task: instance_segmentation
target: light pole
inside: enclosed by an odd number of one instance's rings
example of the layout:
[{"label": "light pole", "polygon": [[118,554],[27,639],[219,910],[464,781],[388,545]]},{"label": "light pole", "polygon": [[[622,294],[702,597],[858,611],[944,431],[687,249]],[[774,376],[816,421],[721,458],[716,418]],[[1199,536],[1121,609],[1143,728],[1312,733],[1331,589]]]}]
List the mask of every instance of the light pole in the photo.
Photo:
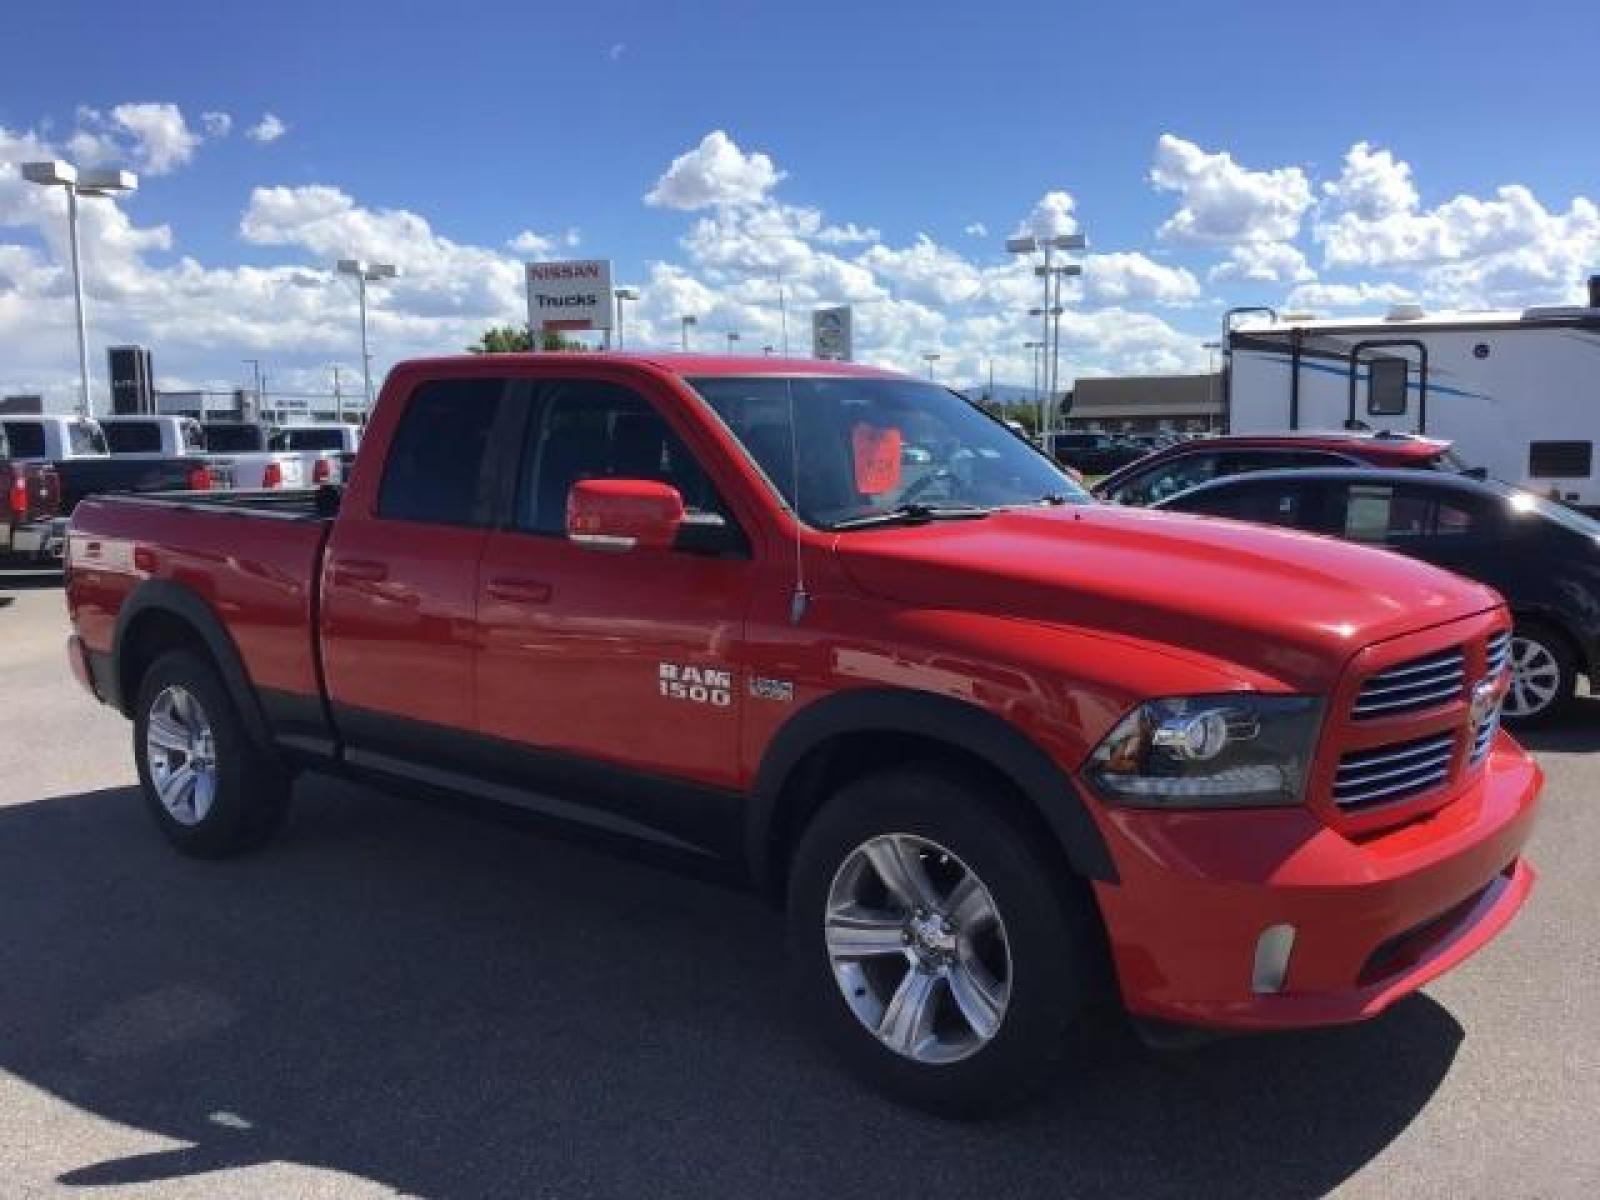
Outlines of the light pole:
[{"label": "light pole", "polygon": [[1208,351],[1208,411],[1206,417],[1206,426],[1208,431],[1212,429],[1216,402],[1216,352],[1223,347],[1220,341],[1213,340],[1202,343],[1202,347]]},{"label": "light pole", "polygon": [[696,315],[684,315],[680,317],[681,327],[681,346],[684,353],[690,350],[690,329],[698,323]]},{"label": "light pole", "polygon": [[[1042,318],[1045,362],[1043,389],[1053,408],[1057,383],[1060,304],[1060,280],[1064,277],[1081,273],[1081,267],[1069,266],[1059,268],[1053,267],[1053,251],[1082,250],[1087,247],[1087,239],[1081,232],[1045,238],[1029,235],[1008,239],[1005,244],[1007,251],[1016,254],[1031,254],[1041,249],[1044,257],[1042,267],[1035,267],[1035,275],[1044,278],[1043,307],[1029,312]],[[1053,411],[1049,423],[1053,427]]]},{"label": "light pole", "polygon": [[241,361],[252,366],[253,372],[254,392],[256,403],[259,410],[262,387],[261,359],[255,358],[246,358]]},{"label": "light pole", "polygon": [[93,415],[87,332],[78,229],[78,198],[83,197],[105,197],[135,189],[139,181],[134,173],[123,170],[106,168],[81,171],[63,159],[23,163],[20,171],[26,180],[39,185],[64,187],[67,195],[70,255],[74,290],[77,342],[80,376],[80,412],[85,418]]},{"label": "light pole", "polygon": [[726,334],[727,344],[729,354],[733,353],[735,347],[741,336],[739,332],[730,330]]},{"label": "light pole", "polygon": [[614,293],[616,304],[617,338],[617,345],[619,350],[624,348],[624,314],[625,302],[639,300],[639,294],[636,289],[625,287],[615,289]]},{"label": "light pole", "polygon": [[337,262],[337,272],[354,276],[358,283],[361,335],[361,345],[364,387],[365,410],[370,413],[373,401],[368,343],[368,330],[366,288],[367,283],[396,277],[399,271],[395,265],[384,263],[368,263],[358,259],[344,259]]},{"label": "light pole", "polygon": [[929,380],[933,380],[935,376],[935,363],[941,358],[941,354],[937,352],[927,352],[922,355],[923,360],[927,363],[927,371]]},{"label": "light pole", "polygon": [[1042,368],[1044,341],[1034,341],[1024,342],[1024,348],[1029,350],[1032,375],[1033,396],[1038,424],[1036,431],[1041,440],[1043,436],[1044,402],[1041,388],[1042,380]]}]

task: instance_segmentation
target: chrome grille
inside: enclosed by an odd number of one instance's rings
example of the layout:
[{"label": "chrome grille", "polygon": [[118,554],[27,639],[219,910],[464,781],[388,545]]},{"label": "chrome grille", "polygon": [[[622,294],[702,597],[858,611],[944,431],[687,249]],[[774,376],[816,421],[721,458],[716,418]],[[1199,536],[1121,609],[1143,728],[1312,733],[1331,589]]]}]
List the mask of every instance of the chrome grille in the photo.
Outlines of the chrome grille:
[{"label": "chrome grille", "polygon": [[1505,668],[1509,659],[1511,632],[1502,630],[1489,637],[1486,648],[1486,673],[1489,678],[1496,676]]},{"label": "chrome grille", "polygon": [[1469,763],[1474,766],[1480,763],[1487,755],[1500,722],[1500,715],[1498,707],[1493,716],[1480,727],[1475,734],[1469,757]]},{"label": "chrome grille", "polygon": [[1346,754],[1339,762],[1333,787],[1335,801],[1343,810],[1358,809],[1381,803],[1387,803],[1442,785],[1448,777],[1454,746],[1454,734],[1445,733],[1412,741]]},{"label": "chrome grille", "polygon": [[1429,709],[1461,696],[1465,680],[1465,656],[1460,646],[1449,650],[1407,662],[1373,675],[1364,682],[1352,710],[1353,717],[1358,720],[1390,716]]}]

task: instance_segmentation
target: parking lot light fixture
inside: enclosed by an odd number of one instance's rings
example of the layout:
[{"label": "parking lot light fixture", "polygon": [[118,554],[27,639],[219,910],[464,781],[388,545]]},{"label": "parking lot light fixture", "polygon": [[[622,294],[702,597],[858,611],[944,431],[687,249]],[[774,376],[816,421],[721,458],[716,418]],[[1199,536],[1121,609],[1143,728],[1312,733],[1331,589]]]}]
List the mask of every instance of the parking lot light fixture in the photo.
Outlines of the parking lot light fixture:
[{"label": "parking lot light fixture", "polygon": [[734,350],[741,336],[739,332],[730,330],[726,334],[728,352],[731,354]]},{"label": "parking lot light fixture", "polygon": [[370,413],[373,403],[371,376],[371,361],[368,346],[368,325],[366,287],[367,283],[396,278],[399,269],[391,263],[368,263],[359,259],[342,259],[337,262],[336,269],[338,273],[353,276],[357,281],[360,317],[361,347],[366,412]]},{"label": "parking lot light fixture", "polygon": [[21,174],[25,180],[43,186],[58,186],[64,188],[67,194],[69,239],[75,306],[77,345],[79,363],[80,413],[87,418],[93,415],[87,332],[78,225],[78,201],[80,197],[107,197],[137,189],[138,179],[134,173],[117,168],[103,168],[81,171],[63,159],[22,163]]},{"label": "parking lot light fixture", "polygon": [[681,347],[684,352],[688,352],[690,348],[690,328],[698,324],[698,318],[693,315],[682,315],[680,319],[681,327]]},{"label": "parking lot light fixture", "polygon": [[941,354],[937,352],[927,352],[922,355],[923,360],[927,363],[927,373],[930,380],[934,379],[935,373],[935,363],[940,360]]}]

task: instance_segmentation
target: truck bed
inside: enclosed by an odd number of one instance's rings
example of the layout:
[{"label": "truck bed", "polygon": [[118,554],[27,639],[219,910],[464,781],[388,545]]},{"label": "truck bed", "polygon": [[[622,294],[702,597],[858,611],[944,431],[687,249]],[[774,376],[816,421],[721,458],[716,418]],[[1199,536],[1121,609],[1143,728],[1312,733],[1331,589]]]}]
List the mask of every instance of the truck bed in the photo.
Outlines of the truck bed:
[{"label": "truck bed", "polygon": [[133,594],[175,584],[198,597],[214,613],[222,615],[250,682],[267,706],[278,696],[320,704],[316,601],[317,585],[334,505],[314,491],[186,492],[91,497],[82,501],[72,519],[68,553],[69,589],[80,633],[91,652],[110,652],[119,618]]}]

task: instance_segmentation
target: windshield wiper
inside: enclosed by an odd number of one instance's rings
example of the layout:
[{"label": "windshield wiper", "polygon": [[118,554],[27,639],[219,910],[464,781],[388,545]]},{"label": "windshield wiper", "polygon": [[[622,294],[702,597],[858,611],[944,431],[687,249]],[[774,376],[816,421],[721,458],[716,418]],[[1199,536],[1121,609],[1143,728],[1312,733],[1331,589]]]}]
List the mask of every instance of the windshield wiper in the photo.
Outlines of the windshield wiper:
[{"label": "windshield wiper", "polygon": [[989,515],[990,509],[972,505],[929,505],[910,502],[883,512],[863,515],[834,522],[829,528],[838,531],[889,525],[918,525],[936,521],[981,519]]}]

